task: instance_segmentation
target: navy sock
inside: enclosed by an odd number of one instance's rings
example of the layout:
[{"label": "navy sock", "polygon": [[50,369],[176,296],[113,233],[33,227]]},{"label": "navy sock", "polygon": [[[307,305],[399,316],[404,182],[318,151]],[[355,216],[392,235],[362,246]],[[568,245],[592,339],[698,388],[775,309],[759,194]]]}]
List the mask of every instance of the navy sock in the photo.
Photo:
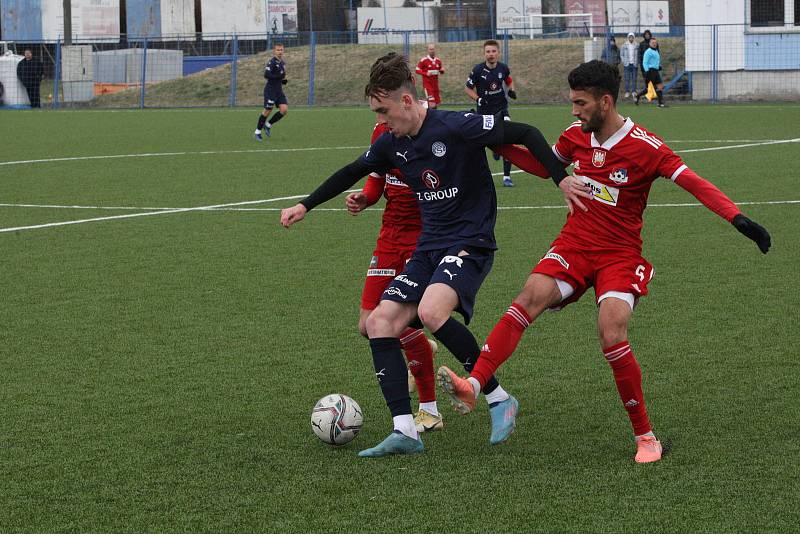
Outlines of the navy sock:
[{"label": "navy sock", "polygon": [[663,91],[661,90],[657,90],[656,92],[659,104],[663,104]]},{"label": "navy sock", "polygon": [[[443,326],[432,334],[461,362],[464,369],[467,373],[471,372],[480,354],[480,349],[476,340],[467,327],[451,317]],[[493,375],[486,383],[481,391],[485,394],[492,393],[500,384]]]},{"label": "navy sock", "polygon": [[257,127],[258,131],[259,130],[263,129],[267,119],[262,113],[259,117]]},{"label": "navy sock", "polygon": [[271,125],[277,122],[282,119],[284,115],[279,111],[277,111],[268,121]]},{"label": "navy sock", "polygon": [[373,338],[369,340],[375,371],[381,389],[387,405],[393,417],[412,414],[408,389],[407,368],[402,352],[399,338]]},{"label": "navy sock", "polygon": [[511,162],[505,159],[503,161],[503,168],[504,176],[510,176],[511,166]]}]

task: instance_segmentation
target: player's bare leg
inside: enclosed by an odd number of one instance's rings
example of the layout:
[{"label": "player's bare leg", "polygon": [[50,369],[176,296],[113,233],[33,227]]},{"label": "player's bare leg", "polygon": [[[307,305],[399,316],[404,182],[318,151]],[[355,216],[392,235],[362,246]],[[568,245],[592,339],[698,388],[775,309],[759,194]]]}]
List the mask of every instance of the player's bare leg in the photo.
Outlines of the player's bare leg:
[{"label": "player's bare leg", "polygon": [[366,320],[366,328],[370,341],[375,371],[380,387],[393,418],[394,430],[387,438],[374,447],[360,452],[360,457],[378,457],[395,454],[412,454],[422,452],[424,448],[414,423],[407,386],[407,369],[402,353],[399,337],[416,315],[416,305],[412,303],[405,303],[383,300]]},{"label": "player's bare leg", "polygon": [[628,294],[626,298],[609,297],[601,300],[598,318],[598,334],[603,353],[612,370],[619,395],[631,421],[637,445],[636,462],[643,463],[653,462],[661,459],[662,451],[661,443],[655,438],[647,413],[642,388],[642,379],[641,370],[628,342],[627,327],[632,313],[633,295]]}]

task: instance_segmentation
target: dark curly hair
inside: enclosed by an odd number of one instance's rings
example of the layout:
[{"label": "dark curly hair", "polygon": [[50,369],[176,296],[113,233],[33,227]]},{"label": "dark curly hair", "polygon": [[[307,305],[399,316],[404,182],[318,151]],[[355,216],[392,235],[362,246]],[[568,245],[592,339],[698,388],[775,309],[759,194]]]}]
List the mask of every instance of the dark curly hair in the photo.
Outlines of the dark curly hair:
[{"label": "dark curly hair", "polygon": [[393,91],[403,88],[409,91],[416,100],[417,94],[413,74],[405,57],[394,52],[392,52],[377,59],[370,69],[369,81],[365,88],[365,97],[383,98]]},{"label": "dark curly hair", "polygon": [[619,72],[616,68],[605,62],[597,60],[594,60],[581,64],[570,72],[568,76],[568,81],[569,85],[572,90],[580,90],[590,92],[598,99],[605,94],[611,95],[615,103],[616,103],[619,92],[620,82],[620,76]]}]

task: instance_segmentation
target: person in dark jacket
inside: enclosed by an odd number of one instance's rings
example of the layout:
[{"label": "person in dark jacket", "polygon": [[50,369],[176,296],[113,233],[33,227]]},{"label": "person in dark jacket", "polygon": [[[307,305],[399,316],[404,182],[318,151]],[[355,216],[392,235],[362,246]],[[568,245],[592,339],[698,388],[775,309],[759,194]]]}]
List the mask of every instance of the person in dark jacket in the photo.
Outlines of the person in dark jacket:
[{"label": "person in dark jacket", "polygon": [[[652,37],[652,32],[648,29],[643,32],[643,40],[639,43],[638,54],[638,64],[642,73],[643,78],[646,78],[646,71],[643,66],[643,57],[650,45],[649,44]],[[647,83],[645,80],[645,85]]]},{"label": "person in dark jacket", "polygon": [[44,67],[41,61],[34,59],[30,49],[25,49],[24,54],[24,59],[17,64],[17,77],[26,89],[32,109],[41,107],[40,100],[40,87],[43,76]]}]

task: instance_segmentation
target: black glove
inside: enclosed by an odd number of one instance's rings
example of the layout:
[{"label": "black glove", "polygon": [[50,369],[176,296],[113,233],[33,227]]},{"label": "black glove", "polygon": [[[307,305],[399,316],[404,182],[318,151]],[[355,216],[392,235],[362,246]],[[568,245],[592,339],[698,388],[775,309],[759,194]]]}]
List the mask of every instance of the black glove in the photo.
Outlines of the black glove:
[{"label": "black glove", "polygon": [[733,218],[732,223],[738,231],[756,243],[762,253],[766,254],[771,246],[771,238],[767,230],[757,223],[740,213]]},{"label": "black glove", "polygon": [[288,80],[286,79],[282,79],[281,81],[282,85],[286,85],[288,82]]},{"label": "black glove", "polygon": [[517,98],[517,95],[515,91],[510,89],[509,88],[507,95],[508,93],[508,97],[514,100],[518,99]]},{"label": "black glove", "polygon": [[482,107],[485,103],[484,99],[481,97],[480,97],[476,100],[476,104],[477,108],[478,108]]}]

